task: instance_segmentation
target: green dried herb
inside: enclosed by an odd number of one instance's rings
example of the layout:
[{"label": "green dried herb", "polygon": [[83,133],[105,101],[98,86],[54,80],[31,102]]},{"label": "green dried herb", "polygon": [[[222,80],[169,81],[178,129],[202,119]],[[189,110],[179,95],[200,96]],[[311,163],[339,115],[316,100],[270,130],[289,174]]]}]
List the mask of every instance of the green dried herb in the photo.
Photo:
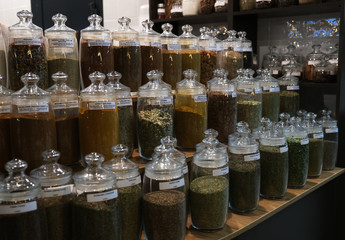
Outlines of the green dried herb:
[{"label": "green dried herb", "polygon": [[79,78],[80,80],[79,71],[79,61],[77,60],[65,58],[62,58],[58,59],[54,59],[48,60],[48,70],[49,86],[50,86],[54,84],[52,80],[51,79],[52,74],[57,73],[55,72],[61,71],[67,74],[68,76],[66,83],[69,87],[79,90],[80,86]]},{"label": "green dried herb", "polygon": [[133,107],[131,106],[120,106],[122,107],[118,107],[119,125],[119,132],[120,130],[119,138],[119,142],[122,144],[126,145],[128,148],[128,155],[131,156],[133,152],[134,148],[134,120]]},{"label": "green dried herb", "polygon": [[213,72],[216,68],[217,61],[216,52],[217,51],[207,51],[201,50],[200,57],[201,55],[201,70],[200,81],[201,83],[206,85],[208,80],[212,79],[213,73]]},{"label": "green dried herb", "polygon": [[263,92],[262,97],[262,117],[266,117],[273,121],[277,122],[279,119],[280,99],[280,92]]},{"label": "green dried herb", "polygon": [[261,118],[262,116],[262,103],[258,101],[254,101],[242,100],[237,102],[237,120],[238,122],[243,121],[248,123],[250,128],[250,129],[254,129],[258,127],[259,127]]},{"label": "green dried herb", "polygon": [[322,171],[323,160],[324,152],[323,154],[324,148],[324,143],[323,139],[309,138],[309,160],[308,177],[318,177],[320,176]]},{"label": "green dried herb", "polygon": [[290,116],[295,116],[298,110],[299,110],[300,100],[300,96],[298,92],[294,91],[293,91],[284,90],[280,92],[280,113],[285,112],[290,114]]},{"label": "green dried herb", "polygon": [[338,143],[339,142],[335,141],[324,140],[324,152],[323,165],[323,169],[326,170],[332,170],[336,167],[335,166],[337,160],[338,144]]}]

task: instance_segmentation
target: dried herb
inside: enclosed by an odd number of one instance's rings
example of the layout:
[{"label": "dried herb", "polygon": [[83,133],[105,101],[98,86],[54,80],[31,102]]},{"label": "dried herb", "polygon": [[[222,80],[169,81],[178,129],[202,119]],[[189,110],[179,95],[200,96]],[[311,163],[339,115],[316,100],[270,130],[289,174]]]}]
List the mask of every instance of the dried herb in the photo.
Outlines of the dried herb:
[{"label": "dried herb", "polygon": [[238,69],[243,68],[243,58],[242,53],[233,51],[225,50],[223,54],[224,54],[223,61],[223,68],[229,72],[229,74],[228,78],[231,79],[232,79],[238,76],[237,71]]},{"label": "dried herb", "polygon": [[293,91],[284,90],[280,92],[280,113],[285,112],[290,114],[290,116],[295,116],[298,110],[299,110],[300,100],[300,96],[298,92],[294,91]]},{"label": "dried herb", "polygon": [[176,88],[176,83],[180,81],[181,81],[182,69],[182,58],[181,54],[175,53],[174,52],[176,51],[171,51],[164,49],[163,50],[163,70],[164,74],[163,77],[163,81],[171,85],[172,89],[175,90]]},{"label": "dried herb", "polygon": [[5,171],[4,167],[7,162],[11,160],[12,157],[10,139],[10,119],[8,118],[0,118],[0,164],[0,172],[5,172]]},{"label": "dried herb", "polygon": [[131,156],[133,152],[134,148],[134,120],[133,107],[131,106],[124,106],[120,107],[119,105],[118,109],[119,123],[119,142],[122,144],[126,145],[128,148],[128,155]]},{"label": "dried herb", "polygon": [[305,64],[305,69],[304,73],[305,75],[305,79],[309,81],[314,81],[315,79],[314,73],[315,69],[315,67],[312,63],[310,66],[307,62],[307,64]]},{"label": "dried herb", "polygon": [[200,14],[209,14],[213,12],[214,8],[214,7],[216,0],[201,0],[200,3]]},{"label": "dried herb", "polygon": [[[143,191],[144,193],[158,191],[160,190],[160,183],[167,182],[175,181],[180,179],[181,178],[177,178],[168,180],[160,180],[152,179],[146,176],[146,175],[144,176]],[[186,185],[176,188],[172,189],[178,191],[185,193],[186,193]]]},{"label": "dried herb", "polygon": [[163,71],[162,60],[162,50],[160,47],[144,46],[140,46],[141,51],[142,71],[142,80],[141,85],[145,84],[150,81],[149,80],[146,75],[149,71],[154,70],[158,70]]},{"label": "dried herb", "polygon": [[280,92],[263,92],[262,95],[262,117],[266,117],[273,121],[277,122],[279,119],[280,99]]},{"label": "dried herb", "polygon": [[80,86],[80,83],[79,78],[80,80],[79,71],[79,61],[77,60],[65,58],[61,58],[59,59],[52,59],[48,60],[48,70],[49,86],[53,84],[53,81],[50,80],[52,75],[53,74],[59,71],[61,71],[67,74],[68,76],[66,83],[69,87],[79,90]]},{"label": "dried herb", "polygon": [[217,60],[217,55],[216,51],[207,51],[201,50],[200,54],[201,58],[201,69],[200,82],[206,85],[208,80],[212,79],[213,73],[213,72],[216,68]]},{"label": "dried herb", "polygon": [[323,139],[309,138],[309,160],[308,177],[319,177],[321,174],[323,162],[324,150],[324,143]]},{"label": "dried herb", "polygon": [[143,219],[146,239],[155,240],[159,240],[163,239],[168,240],[181,240],[185,238],[186,224],[185,225],[186,213],[186,202],[184,193],[178,191],[170,190],[161,191],[151,192],[144,195],[143,200]]},{"label": "dried herb", "polygon": [[244,100],[242,101],[238,101],[237,104],[237,121],[243,121],[248,123],[250,128],[250,129],[254,129],[260,126],[260,120],[262,116],[262,103],[258,101],[250,101]]},{"label": "dried herb", "polygon": [[338,143],[339,142],[335,141],[324,140],[324,148],[323,165],[323,169],[326,170],[332,170],[336,167],[335,166],[337,160],[338,144]]},{"label": "dried herb", "polygon": [[273,199],[280,198],[284,196],[286,192],[288,180],[289,160],[288,156],[288,152],[280,153],[280,148],[284,146],[268,146],[260,145],[261,177],[260,195],[265,198]]},{"label": "dried herb", "polygon": [[190,187],[190,197],[191,219],[193,227],[194,227],[200,230],[210,231],[217,230],[223,228],[227,217],[228,206],[229,192],[229,180],[222,176],[205,176],[196,178],[191,182]]},{"label": "dried herb", "polygon": [[248,52],[246,51],[241,53],[243,54],[243,68],[246,69],[252,69],[253,67],[253,52],[249,51]]},{"label": "dried herb", "polygon": [[4,51],[0,50],[0,74],[3,78],[1,82],[0,80],[0,84],[3,86],[7,86],[7,71],[6,60],[6,56]]},{"label": "dried herb", "polygon": [[211,128],[217,130],[219,134],[218,139],[220,142],[227,143],[228,141],[228,135],[229,135],[235,132],[237,120],[237,99],[230,94],[221,93],[215,92],[209,92],[208,101],[208,128]]},{"label": "dried herb", "polygon": [[200,53],[193,50],[187,51],[189,50],[184,50],[181,55],[182,59],[182,70],[181,79],[185,78],[184,77],[182,72],[188,69],[191,69],[197,72],[198,74],[196,78],[196,80],[200,82],[201,63],[201,58]]},{"label": "dried herb", "polygon": [[255,8],[256,2],[255,0],[241,0],[239,1],[240,7],[240,9],[241,11],[246,10],[251,10]]},{"label": "dried herb", "polygon": [[273,4],[271,0],[256,0],[256,8],[259,9],[265,8],[269,8],[273,7]]}]

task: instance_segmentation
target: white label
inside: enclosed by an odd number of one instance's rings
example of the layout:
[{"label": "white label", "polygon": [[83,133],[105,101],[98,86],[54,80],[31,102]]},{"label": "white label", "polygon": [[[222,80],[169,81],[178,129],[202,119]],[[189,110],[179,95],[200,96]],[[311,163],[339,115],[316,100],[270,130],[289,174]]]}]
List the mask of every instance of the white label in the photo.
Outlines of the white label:
[{"label": "white label", "polygon": [[203,95],[195,95],[193,96],[194,102],[207,102],[207,96],[202,94]]},{"label": "white label", "polygon": [[90,47],[99,46],[103,46],[110,47],[111,43],[110,40],[89,40],[88,42],[88,46]]},{"label": "white label", "polygon": [[171,105],[172,103],[172,98],[170,97],[165,97],[167,98],[155,99],[151,100],[151,105]]},{"label": "white label", "polygon": [[39,39],[33,39],[19,38],[15,38],[14,41],[14,45],[29,45],[40,46],[41,44],[41,40]]},{"label": "white label", "polygon": [[10,105],[3,105],[1,106],[0,107],[0,114],[11,113],[12,109],[12,106]]},{"label": "white label", "polygon": [[261,94],[262,93],[262,89],[260,87],[259,89],[255,89],[255,94]]},{"label": "white label", "polygon": [[216,51],[217,49],[218,48],[214,47],[210,46],[212,47],[205,47],[204,50],[207,51]]},{"label": "white label", "polygon": [[260,158],[260,153],[255,153],[257,154],[245,155],[244,157],[244,161],[252,161],[259,160]]},{"label": "white label", "polygon": [[274,70],[271,72],[275,75],[279,74],[279,71],[278,70]]},{"label": "white label", "polygon": [[118,197],[118,192],[117,190],[113,190],[111,191],[105,192],[93,194],[87,194],[87,202],[100,202],[109,200],[114,199]]},{"label": "white label", "polygon": [[325,137],[324,136],[324,134],[322,133],[316,133],[318,134],[313,134],[313,138],[318,139]]},{"label": "white label", "polygon": [[285,60],[281,62],[281,65],[288,65],[290,62],[290,60]]},{"label": "white label", "polygon": [[226,167],[219,169],[213,170],[213,176],[221,176],[225,175],[229,173],[229,168],[227,165]]},{"label": "white label", "polygon": [[269,89],[269,92],[280,92],[280,88],[278,87],[273,87]]},{"label": "white label", "polygon": [[304,145],[309,144],[309,140],[307,137],[306,139],[302,139],[300,142],[301,145]]},{"label": "white label", "polygon": [[158,8],[157,11],[157,13],[164,13],[165,15],[165,9],[163,8]]},{"label": "white label", "polygon": [[234,51],[237,52],[242,52],[243,51],[242,47],[234,47]]},{"label": "white label", "polygon": [[256,0],[257,3],[263,2],[266,1],[264,2],[269,2],[270,4],[271,0]]},{"label": "white label", "polygon": [[236,98],[237,97],[237,93],[236,92],[232,92],[232,98]]},{"label": "white label", "polygon": [[58,187],[56,187],[46,188],[42,190],[42,193],[43,197],[54,197],[67,195],[72,193],[74,188],[74,185],[72,184],[67,185]]},{"label": "white label", "polygon": [[127,99],[117,99],[117,105],[118,107],[127,106],[131,106],[133,105],[132,100],[133,99],[129,98]]},{"label": "white label", "polygon": [[154,47],[162,47],[162,43],[160,42],[151,42],[151,46]]},{"label": "white label", "polygon": [[181,179],[173,181],[167,182],[160,182],[159,185],[159,189],[162,190],[175,189],[181,187],[185,185],[184,178],[181,178]]},{"label": "white label", "polygon": [[308,65],[315,65],[320,63],[320,60],[311,60],[313,61],[308,61]]},{"label": "white label", "polygon": [[299,86],[287,86],[286,89],[289,90],[299,90],[300,89]]},{"label": "white label", "polygon": [[79,106],[78,104],[78,100],[72,100],[74,101],[58,102],[54,102],[53,104],[53,108],[54,110],[63,109],[78,108]]},{"label": "white label", "polygon": [[243,47],[242,50],[244,52],[252,52],[252,48],[250,47]]},{"label": "white label", "polygon": [[188,172],[188,166],[184,166],[182,170],[183,170],[183,174],[187,174]]},{"label": "white label", "polygon": [[36,201],[32,201],[32,202],[25,203],[12,205],[4,205],[0,206],[0,214],[15,214],[28,212],[37,210],[37,203]]},{"label": "white label", "polygon": [[119,44],[119,46],[139,46],[139,42],[137,41],[120,41]]},{"label": "white label", "polygon": [[188,48],[191,49],[200,49],[200,46],[198,45],[189,45]]},{"label": "white label", "polygon": [[288,148],[286,145],[285,147],[281,147],[280,149],[280,153],[283,153],[288,152]]},{"label": "white label", "polygon": [[331,59],[328,61],[332,64],[338,64],[338,59]]},{"label": "white label", "polygon": [[89,105],[89,110],[93,110],[108,109],[115,109],[116,107],[116,106],[115,102],[90,102]]},{"label": "white label", "polygon": [[119,188],[123,188],[131,186],[137,185],[141,183],[141,178],[139,174],[137,177],[129,179],[123,180],[119,180],[117,181],[117,185]]},{"label": "white label", "polygon": [[244,89],[245,94],[246,93],[250,93],[253,92],[253,89]]},{"label": "white label", "polygon": [[225,6],[225,1],[216,1],[216,2],[214,6],[216,7],[220,7]]},{"label": "white label", "polygon": [[61,47],[73,48],[74,46],[74,39],[49,39],[49,47],[52,48],[63,48]]},{"label": "white label", "polygon": [[262,90],[266,91],[270,90],[270,87],[266,87],[268,86],[262,88],[264,89]]},{"label": "white label", "polygon": [[301,76],[301,72],[292,72],[292,76],[297,76],[297,77]]},{"label": "white label", "polygon": [[167,47],[168,50],[177,51],[181,50],[181,45],[179,44],[168,44]]},{"label": "white label", "polygon": [[42,105],[36,105],[30,106],[32,105],[24,106],[18,106],[18,113],[42,113],[49,112],[49,108],[48,104],[44,104]]},{"label": "white label", "polygon": [[224,47],[222,46],[217,46],[216,49],[216,51],[224,51]]},{"label": "white label", "polygon": [[326,128],[325,131],[325,133],[338,133],[338,128]]}]

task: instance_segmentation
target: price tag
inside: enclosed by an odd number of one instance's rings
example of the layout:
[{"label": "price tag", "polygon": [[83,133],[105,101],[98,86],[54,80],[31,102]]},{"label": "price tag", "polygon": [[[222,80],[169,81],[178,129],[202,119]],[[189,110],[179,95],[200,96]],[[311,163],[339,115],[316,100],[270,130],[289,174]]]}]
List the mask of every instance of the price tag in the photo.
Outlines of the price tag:
[{"label": "price tag", "polygon": [[131,186],[137,185],[141,183],[141,178],[139,174],[137,177],[129,179],[123,180],[119,180],[117,181],[117,185],[119,188],[123,188]]},{"label": "price tag", "polygon": [[217,46],[216,49],[216,51],[224,51],[224,47],[222,46]]},{"label": "price tag", "polygon": [[111,109],[115,109],[116,107],[116,106],[115,102],[90,102],[89,105],[89,110],[94,110]]},{"label": "price tag", "polygon": [[103,46],[110,47],[111,45],[111,44],[110,40],[89,40],[88,43],[88,47],[92,47]]},{"label": "price tag", "polygon": [[220,7],[225,6],[225,1],[216,1],[216,2],[214,6],[216,7]]},{"label": "price tag", "polygon": [[301,76],[301,72],[292,72],[292,76],[296,76],[297,77]]},{"label": "price tag", "polygon": [[330,58],[329,63],[334,64],[338,64],[338,59],[331,59]]},{"label": "price tag", "polygon": [[253,92],[253,89],[244,89],[245,94],[246,93],[250,93]]},{"label": "price tag", "polygon": [[281,62],[281,65],[288,65],[290,62],[290,60],[285,60]]},{"label": "price tag", "polygon": [[54,102],[53,104],[53,108],[54,110],[63,109],[78,108],[79,106],[78,104],[78,100],[72,100],[74,101],[58,102]]},{"label": "price tag", "polygon": [[280,153],[283,153],[288,152],[288,148],[286,145],[285,147],[281,147],[280,149]]},{"label": "price tag", "polygon": [[120,41],[119,44],[119,46],[139,46],[139,42],[137,41]]},{"label": "price tag", "polygon": [[162,43],[160,42],[151,42],[151,46],[154,47],[162,47]]},{"label": "price tag", "polygon": [[289,90],[299,90],[300,89],[299,86],[287,86],[286,89]]},{"label": "price tag", "polygon": [[255,153],[257,154],[245,155],[244,157],[244,161],[252,161],[259,160],[260,158],[260,153]]},{"label": "price tag", "polygon": [[52,48],[62,48],[64,47],[69,48],[73,48],[74,46],[74,39],[49,39],[49,47]]},{"label": "price tag", "polygon": [[244,52],[252,52],[252,48],[250,47],[243,47],[242,50]]},{"label": "price tag", "polygon": [[182,170],[183,170],[183,174],[187,174],[188,172],[188,166],[184,166]]},{"label": "price tag", "polygon": [[118,192],[117,190],[113,190],[111,191],[103,192],[101,193],[87,194],[87,202],[100,202],[109,200],[114,199],[118,197]]},{"label": "price tag", "polygon": [[165,97],[167,98],[155,99],[151,100],[151,105],[171,105],[172,103],[172,98],[170,97]]},{"label": "price tag", "polygon": [[14,45],[27,45],[40,46],[41,44],[41,40],[39,39],[22,38],[21,38],[15,38],[14,41]]},{"label": "price tag", "polygon": [[279,74],[279,71],[278,70],[274,70],[271,72],[275,75]]},{"label": "price tag", "polygon": [[300,142],[301,145],[304,145],[309,144],[309,140],[307,137],[306,139],[302,139]]},{"label": "price tag", "polygon": [[278,87],[273,87],[269,89],[269,92],[280,92],[280,88]]},{"label": "price tag", "polygon": [[256,89],[255,90],[255,94],[261,94],[262,93],[262,89],[260,88]]},{"label": "price tag", "polygon": [[318,134],[313,134],[313,138],[318,139],[325,137],[324,136],[324,134],[322,133],[316,133]]},{"label": "price tag", "polygon": [[215,47],[210,46],[208,47],[207,47],[202,48],[206,51],[215,51],[218,49]]},{"label": "price tag", "polygon": [[326,128],[325,131],[325,133],[338,133],[338,128]]},{"label": "price tag", "polygon": [[221,176],[225,175],[229,173],[229,168],[227,165],[226,167],[214,170],[213,171],[213,176]]},{"label": "price tag", "polygon": [[37,203],[36,201],[32,201],[32,202],[25,203],[12,205],[1,205],[0,208],[0,214],[4,214],[2,215],[9,214],[15,214],[28,212],[37,210]]},{"label": "price tag", "polygon": [[132,99],[130,98],[126,99],[124,98],[122,99],[117,99],[117,100],[116,102],[118,107],[128,106],[132,106],[133,104]]},{"label": "price tag", "polygon": [[58,187],[56,187],[46,188],[42,190],[42,193],[43,197],[54,197],[67,195],[72,193],[74,189],[74,185],[72,184],[67,185]]},{"label": "price tag", "polygon": [[42,113],[49,112],[49,108],[48,104],[43,104],[41,105],[34,105],[22,106],[18,106],[18,113]]},{"label": "price tag", "polygon": [[181,50],[181,45],[179,44],[168,44],[167,47],[167,49],[173,51],[177,51]]},{"label": "price tag", "polygon": [[308,61],[308,65],[316,65],[320,63],[320,60],[310,60],[312,61]]},{"label": "price tag", "polygon": [[195,95],[193,96],[194,102],[207,102],[207,96],[203,94],[199,95]]},{"label": "price tag", "polygon": [[271,88],[266,86],[264,87],[263,88],[264,91],[269,91],[270,89]]},{"label": "price tag", "polygon": [[12,106],[10,105],[0,105],[0,114],[2,114],[11,113],[12,111]]},{"label": "price tag", "polygon": [[181,187],[185,185],[184,178],[182,178],[180,179],[168,182],[160,182],[159,185],[159,189],[162,190],[175,189]]}]

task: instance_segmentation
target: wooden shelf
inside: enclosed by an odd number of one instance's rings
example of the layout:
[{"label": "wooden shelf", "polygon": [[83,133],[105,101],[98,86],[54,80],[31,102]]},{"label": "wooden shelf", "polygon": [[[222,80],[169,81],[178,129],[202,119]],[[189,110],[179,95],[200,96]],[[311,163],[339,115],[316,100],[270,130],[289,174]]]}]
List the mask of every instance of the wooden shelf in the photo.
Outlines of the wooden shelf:
[{"label": "wooden shelf", "polygon": [[338,84],[336,83],[324,83],[308,82],[303,82],[303,81],[299,83],[300,87],[318,88],[337,88],[338,86]]},{"label": "wooden shelf", "polygon": [[227,20],[228,13],[224,12],[225,13],[215,13],[204,15],[200,15],[186,16],[177,18],[165,19],[150,19],[155,23],[172,23],[177,22],[196,23],[200,24],[204,23],[208,23],[213,22],[211,23],[220,22],[226,22]]}]

